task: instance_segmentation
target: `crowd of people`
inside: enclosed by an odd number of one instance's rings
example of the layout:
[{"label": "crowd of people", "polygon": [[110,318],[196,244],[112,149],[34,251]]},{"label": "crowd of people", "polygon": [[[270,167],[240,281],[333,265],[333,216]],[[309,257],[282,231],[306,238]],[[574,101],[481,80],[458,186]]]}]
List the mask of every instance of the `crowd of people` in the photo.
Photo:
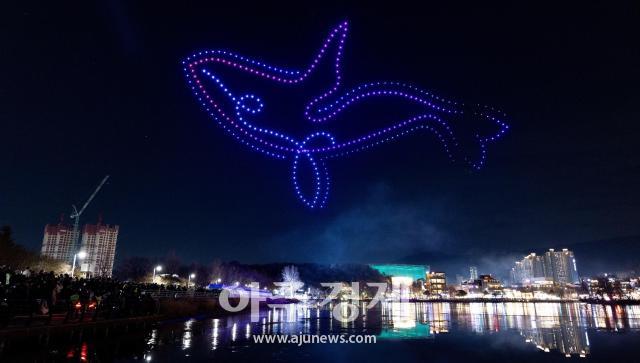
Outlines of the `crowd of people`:
[{"label": "crowd of people", "polygon": [[110,278],[95,277],[91,278],[83,278],[73,277],[68,274],[57,274],[53,272],[33,271],[28,268],[19,271],[6,266],[0,266],[0,327],[6,326],[12,321],[20,317],[26,317],[28,325],[34,317],[43,317],[50,322],[55,313],[62,315],[65,322],[89,319],[139,316],[157,313],[157,305],[155,300],[145,291],[164,288],[160,285],[123,282]]}]

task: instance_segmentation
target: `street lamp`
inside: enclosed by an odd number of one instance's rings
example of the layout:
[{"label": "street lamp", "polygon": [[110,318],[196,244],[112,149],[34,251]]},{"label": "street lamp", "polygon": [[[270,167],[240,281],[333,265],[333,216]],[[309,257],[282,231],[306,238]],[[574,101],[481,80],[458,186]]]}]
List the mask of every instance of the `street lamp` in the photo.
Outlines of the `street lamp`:
[{"label": "street lamp", "polygon": [[190,280],[196,277],[195,273],[191,273],[188,277],[187,289],[189,288]]},{"label": "street lamp", "polygon": [[80,251],[74,255],[72,267],[71,276],[74,277],[76,261],[77,257],[79,259],[84,259],[86,256],[86,252],[84,251]]},{"label": "street lamp", "polygon": [[152,283],[155,282],[156,271],[162,271],[162,267],[161,265],[157,265],[153,270],[153,274]]}]

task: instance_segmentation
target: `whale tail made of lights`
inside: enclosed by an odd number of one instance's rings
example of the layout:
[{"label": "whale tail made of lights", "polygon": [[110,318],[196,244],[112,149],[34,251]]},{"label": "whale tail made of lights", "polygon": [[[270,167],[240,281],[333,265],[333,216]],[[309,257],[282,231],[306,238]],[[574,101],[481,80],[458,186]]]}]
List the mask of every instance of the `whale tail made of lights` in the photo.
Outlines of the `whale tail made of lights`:
[{"label": "whale tail made of lights", "polygon": [[[348,32],[348,22],[343,22],[332,30],[310,63],[302,69],[278,67],[225,50],[207,50],[196,53],[182,61],[188,84],[206,112],[238,141],[254,150],[277,159],[289,160],[292,171],[292,182],[298,199],[310,208],[321,208],[326,205],[330,183],[327,165],[329,159],[361,151],[421,130],[432,133],[450,159],[462,161],[475,169],[481,169],[485,162],[488,145],[501,137],[508,129],[503,113],[487,106],[467,105],[444,99],[407,83],[395,82],[370,82],[351,88],[344,88],[341,67],[344,43]],[[222,75],[230,71],[241,74],[244,79],[255,79],[268,87],[276,85],[294,90],[304,86],[323,65],[329,67],[329,74],[320,90],[304,101],[304,107],[300,107],[299,117],[290,122],[309,126],[299,135],[254,123],[256,116],[264,111],[266,103],[256,92],[243,92],[246,83],[236,80],[236,85],[229,85]],[[327,131],[329,126],[344,128],[347,121],[339,118],[357,105],[373,101],[378,103],[392,99],[411,105],[411,112],[407,117],[394,119],[386,124],[342,139],[337,136],[335,130]],[[455,131],[458,126],[453,124],[464,120],[462,128],[473,128],[471,140],[477,147],[473,153],[466,153]],[[490,125],[490,131],[480,132],[480,123]],[[391,107],[399,107],[397,102],[390,102]]]}]

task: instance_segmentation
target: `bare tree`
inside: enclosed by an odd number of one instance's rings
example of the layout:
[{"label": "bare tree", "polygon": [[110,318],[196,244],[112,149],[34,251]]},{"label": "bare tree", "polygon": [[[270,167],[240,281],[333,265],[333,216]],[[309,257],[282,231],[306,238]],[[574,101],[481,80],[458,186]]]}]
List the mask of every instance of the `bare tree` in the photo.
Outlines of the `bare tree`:
[{"label": "bare tree", "polygon": [[116,271],[116,275],[119,279],[123,280],[142,281],[150,281],[154,265],[148,258],[144,257],[127,257],[120,262],[118,267]]},{"label": "bare tree", "polygon": [[289,292],[289,296],[293,298],[295,291],[303,287],[304,283],[300,281],[299,273],[297,267],[293,265],[289,265],[284,267],[282,271],[282,279],[285,284],[283,293]]}]

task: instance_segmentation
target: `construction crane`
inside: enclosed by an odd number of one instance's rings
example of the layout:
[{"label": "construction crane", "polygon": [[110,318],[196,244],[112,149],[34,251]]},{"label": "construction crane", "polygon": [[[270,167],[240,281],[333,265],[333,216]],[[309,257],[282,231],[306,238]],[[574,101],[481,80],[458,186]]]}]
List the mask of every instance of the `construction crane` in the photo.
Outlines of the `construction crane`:
[{"label": "construction crane", "polygon": [[73,259],[72,276],[75,268],[76,252],[79,245],[79,218],[109,178],[111,176],[106,175],[102,180],[95,190],[87,200],[79,211],[77,209],[75,205],[72,205],[73,211],[69,217],[74,220],[73,234],[74,242],[72,253],[73,253]]}]

